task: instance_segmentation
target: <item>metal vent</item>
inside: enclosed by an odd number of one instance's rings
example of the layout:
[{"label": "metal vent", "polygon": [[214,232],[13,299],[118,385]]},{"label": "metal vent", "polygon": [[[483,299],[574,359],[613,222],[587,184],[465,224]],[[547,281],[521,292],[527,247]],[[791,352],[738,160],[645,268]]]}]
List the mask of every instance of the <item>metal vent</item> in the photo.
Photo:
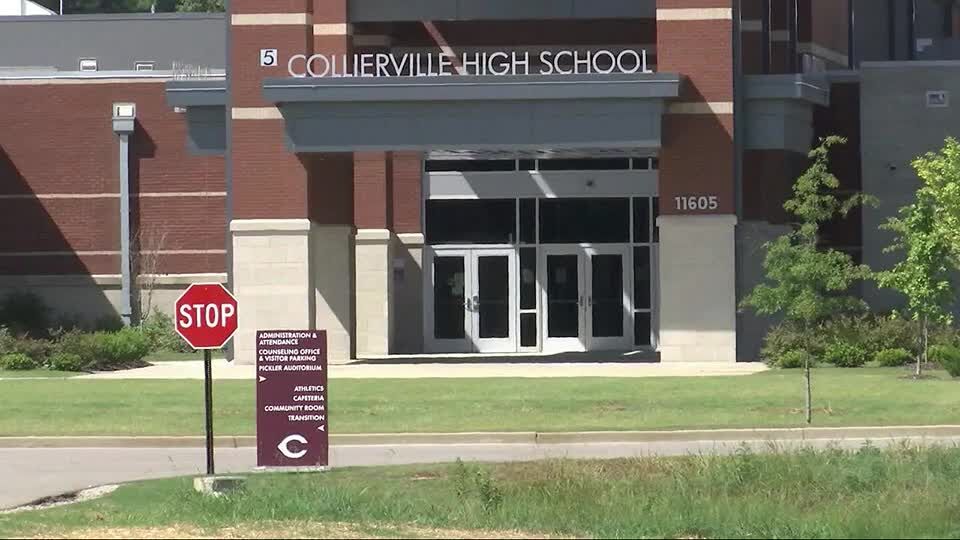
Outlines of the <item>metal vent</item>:
[{"label": "metal vent", "polygon": [[928,91],[926,94],[926,106],[929,108],[945,108],[949,107],[949,92],[944,90],[938,90],[936,91]]}]

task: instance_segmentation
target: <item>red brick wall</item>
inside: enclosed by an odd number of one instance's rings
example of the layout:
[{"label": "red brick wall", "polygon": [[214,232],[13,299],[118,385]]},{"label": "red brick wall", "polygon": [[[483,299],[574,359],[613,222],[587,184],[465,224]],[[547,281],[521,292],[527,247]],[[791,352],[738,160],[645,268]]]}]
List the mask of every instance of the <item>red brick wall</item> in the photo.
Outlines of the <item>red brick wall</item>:
[{"label": "red brick wall", "polygon": [[[686,78],[681,87],[680,97],[675,104],[700,107],[699,113],[691,114],[668,110],[663,118],[662,147],[660,153],[660,211],[662,215],[695,213],[710,214],[733,214],[735,210],[733,166],[733,114],[714,114],[705,108],[708,102],[729,106],[733,102],[732,19],[710,19],[706,20],[657,20],[658,71],[680,73]],[[657,8],[732,8],[731,0],[658,0]],[[718,208],[710,210],[678,210],[676,196],[717,196]]]},{"label": "red brick wall", "polygon": [[[224,247],[226,243],[224,161],[221,157],[194,156],[186,149],[186,121],[166,104],[162,81],[101,84],[0,84],[0,101],[6,105],[0,111],[0,231],[0,252],[67,252],[63,255],[0,256],[0,274],[119,274],[119,144],[111,123],[112,102],[133,102],[137,104],[137,128],[131,143],[132,234],[154,238],[153,249],[203,251],[216,250],[222,253],[195,255],[158,255],[151,266],[164,273],[222,272],[225,268]],[[154,196],[150,195],[203,192],[204,196]],[[107,254],[76,254],[80,252],[114,252]]]}]

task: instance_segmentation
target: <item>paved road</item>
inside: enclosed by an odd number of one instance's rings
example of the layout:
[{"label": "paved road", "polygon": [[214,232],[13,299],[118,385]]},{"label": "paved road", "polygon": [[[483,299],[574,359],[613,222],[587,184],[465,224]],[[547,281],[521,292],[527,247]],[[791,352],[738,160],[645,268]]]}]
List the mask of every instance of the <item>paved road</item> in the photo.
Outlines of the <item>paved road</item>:
[{"label": "paved road", "polygon": [[[0,509],[29,503],[39,498],[74,491],[97,485],[155,478],[198,474],[204,471],[204,451],[196,448],[0,448]],[[456,459],[497,462],[534,460],[548,457],[605,458],[658,455],[681,455],[699,453],[729,453],[740,445],[736,442],[696,441],[665,441],[661,442],[566,444],[537,445],[527,444],[397,445],[335,446],[331,448],[331,466],[353,466],[450,462]],[[255,450],[251,448],[217,449],[216,457],[219,473],[251,471],[255,464]],[[831,443],[854,449],[864,444],[865,439],[847,439],[841,440],[817,439],[804,442],[791,441],[772,444],[792,448],[803,444],[821,448]],[[931,443],[959,444],[960,437],[928,438],[922,440]],[[746,443],[761,452],[774,446],[765,440]],[[896,441],[892,439],[873,439],[873,445],[882,446]]]}]

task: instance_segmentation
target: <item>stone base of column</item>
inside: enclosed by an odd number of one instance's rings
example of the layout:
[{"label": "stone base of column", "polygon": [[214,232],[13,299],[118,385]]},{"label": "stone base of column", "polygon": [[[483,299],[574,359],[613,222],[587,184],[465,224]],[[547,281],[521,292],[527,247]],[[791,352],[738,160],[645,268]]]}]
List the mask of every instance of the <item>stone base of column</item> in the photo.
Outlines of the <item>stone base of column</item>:
[{"label": "stone base of column", "polygon": [[391,341],[391,318],[393,246],[390,231],[385,229],[359,229],[356,234],[355,242],[356,308],[356,349],[358,357],[380,356],[389,354]]},{"label": "stone base of column", "polygon": [[340,364],[348,362],[355,357],[355,351],[353,338],[355,334],[354,315],[354,246],[352,225],[320,225],[314,224],[311,229],[311,254],[315,309],[315,328],[327,330],[328,354],[328,362],[332,364]]},{"label": "stone base of column", "polygon": [[255,364],[257,330],[284,330],[313,329],[315,320],[311,287],[311,273],[309,253],[311,224],[308,219],[252,219],[231,221],[230,228],[233,238],[233,291],[239,304],[238,319],[239,327],[233,339],[234,361],[240,364]]},{"label": "stone base of column", "polygon": [[657,221],[660,231],[660,280],[661,302],[659,347],[662,362],[736,362],[736,314],[735,235],[736,217],[729,215],[712,216],[660,216]]},{"label": "stone base of column", "polygon": [[394,252],[393,315],[391,353],[404,354],[416,354],[424,352],[423,339],[423,306],[424,298],[423,283],[423,255],[424,235],[420,233],[400,233],[395,236]]}]

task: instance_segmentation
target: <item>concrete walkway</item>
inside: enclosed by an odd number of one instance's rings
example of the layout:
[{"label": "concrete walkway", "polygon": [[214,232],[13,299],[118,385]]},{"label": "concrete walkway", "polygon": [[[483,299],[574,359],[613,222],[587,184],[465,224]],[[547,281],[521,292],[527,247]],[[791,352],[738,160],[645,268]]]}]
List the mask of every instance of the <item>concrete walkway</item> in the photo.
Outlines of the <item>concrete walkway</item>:
[{"label": "concrete walkway", "polygon": [[[599,443],[511,443],[332,445],[330,450],[332,467],[440,463],[457,460],[491,462],[527,461],[550,458],[599,459],[700,454],[730,454],[745,445],[759,452],[807,447],[814,448],[834,447],[854,449],[868,443],[881,448],[908,440],[919,445],[955,445],[960,439],[952,437],[906,437],[902,438],[823,438],[803,440],[661,440],[641,442]],[[199,448],[0,448],[0,509],[22,505],[38,499],[70,492],[98,485],[177,476],[202,474],[204,467],[204,451]],[[254,470],[257,452],[252,447],[239,448],[218,448],[215,453],[218,473],[245,473]]]},{"label": "concrete walkway", "polygon": [[[540,363],[532,361],[528,363],[437,363],[377,363],[369,362],[330,366],[330,379],[396,378],[514,378],[575,377],[678,377],[747,375],[766,370],[766,365],[759,363],[720,364],[716,363],[680,363],[674,364],[652,363]],[[83,375],[73,378],[78,380],[91,379],[99,380],[120,379],[203,379],[203,361],[174,361],[170,362],[157,362],[151,366],[139,369]],[[237,365],[222,359],[214,359],[213,364],[214,379],[253,379],[255,371],[253,365]]]}]

